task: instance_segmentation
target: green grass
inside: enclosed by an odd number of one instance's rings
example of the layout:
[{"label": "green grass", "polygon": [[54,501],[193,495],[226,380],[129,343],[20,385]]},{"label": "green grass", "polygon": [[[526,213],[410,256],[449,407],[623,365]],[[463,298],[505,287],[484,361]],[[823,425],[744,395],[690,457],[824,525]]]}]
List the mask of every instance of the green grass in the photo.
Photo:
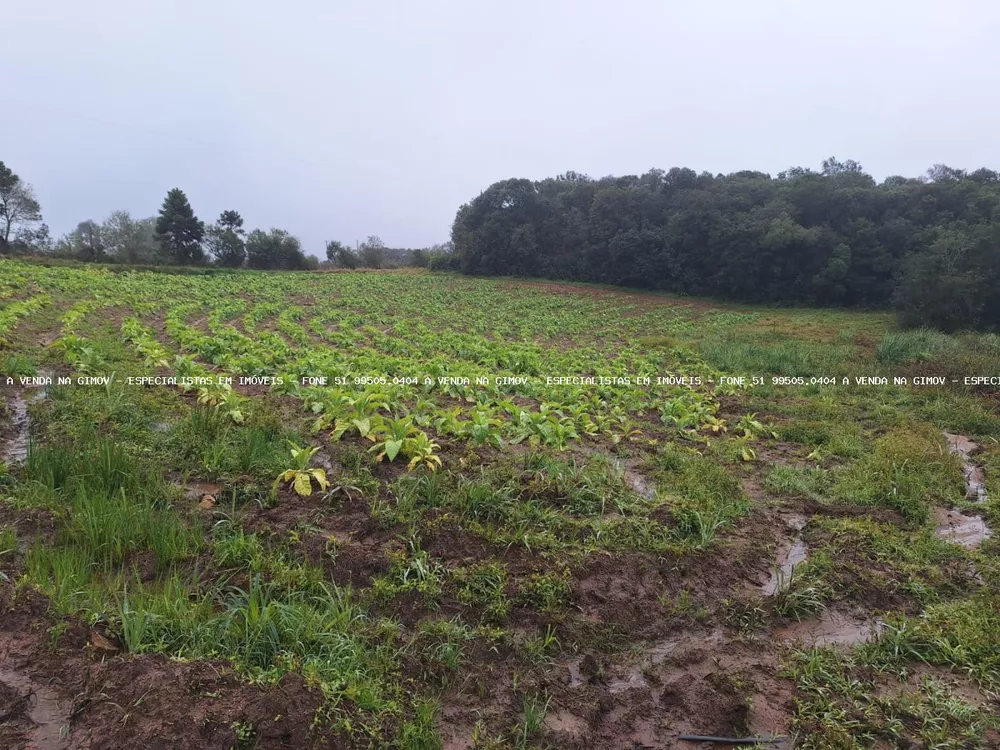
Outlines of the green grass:
[{"label": "green grass", "polygon": [[896,616],[887,622],[885,633],[874,646],[868,648],[864,656],[874,664],[898,668],[912,660],[953,668],[965,673],[979,684],[995,693],[1000,689],[1000,600],[995,595],[981,593],[967,599],[930,605],[917,617]]},{"label": "green grass", "polygon": [[894,365],[937,360],[947,353],[956,351],[959,347],[951,336],[931,329],[921,328],[900,332],[886,332],[876,347],[875,355],[878,362],[885,364]]},{"label": "green grass", "polygon": [[893,684],[892,678],[876,679],[863,661],[864,657],[831,649],[815,649],[795,653],[785,673],[796,681],[799,696],[793,728],[797,734],[797,748],[859,750],[885,743],[896,747],[914,746],[944,748],[987,748],[987,731],[998,726],[997,718],[988,710],[972,705],[958,696],[944,682],[926,677],[917,689],[903,687],[887,694],[881,683]]},{"label": "green grass", "polygon": [[16,531],[12,528],[4,526],[0,528],[0,558],[6,557],[11,555],[17,551],[17,536]]},{"label": "green grass", "polygon": [[843,366],[853,359],[856,351],[853,346],[841,346],[831,347],[811,342],[792,339],[776,342],[763,336],[754,341],[745,336],[706,340],[700,347],[706,360],[725,372],[748,375],[759,374],[793,376],[811,376],[820,373],[840,374],[846,371]]},{"label": "green grass", "polygon": [[879,438],[875,443],[871,452],[864,455],[838,475],[833,491],[835,496],[845,502],[896,510],[909,522],[920,523],[926,522],[932,505],[948,505],[964,497],[964,483],[958,459],[946,450],[942,437],[928,430],[914,427],[909,429],[898,429]]}]

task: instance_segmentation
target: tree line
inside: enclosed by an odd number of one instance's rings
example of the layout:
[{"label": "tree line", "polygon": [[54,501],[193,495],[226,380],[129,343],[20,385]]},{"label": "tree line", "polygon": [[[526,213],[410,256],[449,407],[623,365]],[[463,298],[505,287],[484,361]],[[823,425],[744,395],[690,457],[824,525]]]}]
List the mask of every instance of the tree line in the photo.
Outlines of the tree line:
[{"label": "tree line", "polygon": [[573,172],[544,180],[510,179],[496,183],[458,210],[452,229],[453,268],[469,274],[526,276],[603,283],[752,302],[826,306],[897,307],[906,325],[931,325],[948,330],[964,328],[999,329],[1000,321],[1000,176],[989,168],[967,172],[937,164],[919,179],[893,176],[878,183],[854,160],[825,159],[821,171],[794,167],[775,176],[750,170],[716,175],[684,168],[652,169],[644,174],[596,179]]},{"label": "tree line", "polygon": [[424,267],[439,248],[424,249],[390,248],[375,234],[354,249],[338,241],[327,242],[325,262],[305,254],[299,239],[287,231],[278,228],[245,230],[243,218],[237,210],[224,210],[213,224],[207,224],[197,217],[185,193],[177,187],[169,191],[156,217],[136,219],[127,211],[114,211],[102,222],[88,220],[80,222],[74,230],[54,241],[42,219],[41,207],[32,187],[0,161],[0,254],[43,254],[86,262],[105,262],[138,265],[215,266],[225,268],[246,268],[262,270],[312,270],[323,266],[347,268],[387,268],[411,265]]},{"label": "tree line", "polygon": [[85,221],[57,241],[52,240],[32,188],[0,161],[0,253],[39,252],[82,260],[142,264],[207,265],[264,270],[417,266],[475,274],[529,276],[603,283],[752,302],[826,306],[897,307],[904,325],[930,325],[947,330],[965,328],[1000,330],[1000,174],[986,168],[969,172],[937,164],[921,177],[890,176],[878,184],[856,161],[829,158],[819,171],[794,167],[775,176],[750,170],[716,175],[680,168],[596,179],[574,172],[538,181],[511,179],[498,182],[457,210],[450,243],[429,248],[389,248],[374,234],[354,248],[340,241],[327,242],[325,262],[305,254],[297,237],[282,229],[245,231],[240,213],[228,209],[210,226],[199,220],[182,190],[170,190],[157,217],[138,219],[116,210],[103,222]]}]

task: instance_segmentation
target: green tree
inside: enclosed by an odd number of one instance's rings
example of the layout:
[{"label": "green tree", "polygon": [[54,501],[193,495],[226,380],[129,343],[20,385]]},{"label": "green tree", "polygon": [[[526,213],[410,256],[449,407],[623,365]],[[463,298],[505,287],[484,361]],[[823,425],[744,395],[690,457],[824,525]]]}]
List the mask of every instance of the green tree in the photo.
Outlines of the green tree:
[{"label": "green tree", "polygon": [[42,220],[40,205],[31,186],[24,182],[0,160],[0,252],[9,252],[13,243],[19,239],[22,246],[30,245],[36,227]]},{"label": "green tree", "polygon": [[80,221],[75,229],[61,238],[57,246],[57,254],[86,262],[102,261],[106,259],[105,243],[101,224],[91,220]]},{"label": "green tree", "polygon": [[356,254],[348,247],[344,243],[334,240],[326,242],[326,256],[328,261],[342,268],[353,269],[357,268],[359,260]]},{"label": "green tree", "polygon": [[126,211],[113,211],[100,227],[100,234],[104,250],[110,257],[119,262],[130,264],[144,264],[154,262],[156,254],[155,218],[135,219]]},{"label": "green tree", "polygon": [[218,265],[231,268],[237,268],[243,265],[247,256],[245,233],[243,229],[243,219],[237,211],[229,210],[222,213],[215,224],[207,230],[207,244]]},{"label": "green tree", "polygon": [[302,270],[311,266],[301,249],[300,241],[285,230],[273,228],[267,232],[260,230],[254,230],[248,234],[246,241],[247,265],[251,268],[263,270]]},{"label": "green tree", "polygon": [[177,187],[168,192],[156,222],[156,238],[166,259],[178,265],[198,265],[204,262],[204,252],[201,245],[205,232],[204,224],[195,216],[192,208],[184,192]]},{"label": "green tree", "polygon": [[[541,276],[625,285],[767,303],[885,306],[895,291],[906,321],[934,321],[934,325],[990,327],[1000,300],[980,279],[996,279],[1000,271],[1000,243],[992,236],[1000,210],[1000,177],[991,169],[967,170],[935,165],[921,178],[889,177],[878,185],[857,161],[832,158],[823,161],[821,172],[796,166],[776,176],[748,170],[716,175],[680,168],[592,180],[573,172],[540,181],[513,179],[497,182],[458,209],[452,228],[453,258],[433,254],[429,266],[437,271],[457,266],[468,274]],[[935,274],[942,274],[942,283],[929,287]],[[920,288],[932,289],[921,299]]]},{"label": "green tree", "polygon": [[422,268],[426,268],[429,262],[429,256],[428,251],[421,248],[417,248],[410,253],[409,260],[409,265],[413,267]]},{"label": "green tree", "polygon": [[900,281],[895,292],[894,301],[900,315],[900,322],[904,327],[931,326],[949,332],[974,326],[976,311],[974,300],[976,282],[970,273],[956,268],[950,263],[945,255],[937,252],[928,252],[910,255],[904,263]]},{"label": "green tree", "polygon": [[378,235],[371,235],[360,245],[359,257],[361,265],[370,268],[377,269],[381,269],[385,261],[386,248],[385,244]]}]

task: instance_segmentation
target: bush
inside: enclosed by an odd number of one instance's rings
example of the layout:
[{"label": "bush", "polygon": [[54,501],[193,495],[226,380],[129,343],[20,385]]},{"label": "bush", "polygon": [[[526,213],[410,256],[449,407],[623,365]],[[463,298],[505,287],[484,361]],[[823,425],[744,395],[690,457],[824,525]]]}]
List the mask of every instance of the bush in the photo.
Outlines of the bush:
[{"label": "bush", "polygon": [[460,264],[458,256],[453,253],[447,253],[442,252],[438,253],[433,253],[429,254],[426,268],[432,271],[439,272],[456,272],[460,270]]}]

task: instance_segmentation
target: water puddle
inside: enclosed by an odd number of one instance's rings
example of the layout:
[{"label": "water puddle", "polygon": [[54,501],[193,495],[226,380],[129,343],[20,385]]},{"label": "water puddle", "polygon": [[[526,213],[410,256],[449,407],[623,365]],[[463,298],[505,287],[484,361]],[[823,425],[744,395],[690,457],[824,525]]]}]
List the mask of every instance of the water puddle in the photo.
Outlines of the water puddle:
[{"label": "water puddle", "polygon": [[648,687],[648,682],[644,676],[638,672],[631,672],[625,678],[611,680],[607,682],[608,691],[612,694],[616,694],[630,690],[638,689]]},{"label": "water puddle", "polygon": [[8,464],[23,463],[27,457],[29,438],[29,427],[28,404],[20,394],[15,394],[7,401],[7,407],[10,419],[11,436],[4,442],[0,458]]},{"label": "water puddle", "polygon": [[838,645],[853,645],[873,641],[882,630],[883,625],[880,620],[872,622],[831,610],[826,610],[818,617],[792,623],[775,630],[772,635],[774,640],[790,645],[799,644],[808,647]]},{"label": "water puddle", "polygon": [[577,688],[583,686],[585,681],[581,671],[582,656],[581,658],[572,660],[568,664],[569,680],[568,684],[570,688]]},{"label": "water puddle", "polygon": [[658,665],[665,661],[669,656],[694,649],[707,648],[713,649],[724,645],[726,639],[722,629],[715,629],[708,633],[684,634],[655,643],[646,651],[650,664]]},{"label": "water puddle", "polygon": [[42,368],[36,371],[36,377],[42,379],[41,384],[36,386],[28,386],[32,389],[28,402],[33,403],[42,400],[48,396],[48,390],[56,374],[51,370]]},{"label": "water puddle", "polygon": [[655,500],[657,495],[656,490],[645,477],[630,469],[626,469],[623,474],[623,478],[626,484],[637,494],[649,500]]},{"label": "water puddle", "polygon": [[987,493],[985,487],[985,477],[981,468],[974,464],[970,455],[977,450],[979,446],[965,436],[944,432],[950,451],[961,459],[966,482],[966,495],[968,499],[979,502],[984,502],[987,498]]},{"label": "water puddle", "polygon": [[48,386],[46,382],[51,383],[54,374],[48,370],[39,370],[36,376],[39,380],[39,385],[29,387],[25,394],[19,393],[13,393],[6,404],[10,418],[10,430],[11,434],[0,446],[0,459],[8,464],[19,464],[25,461],[28,453],[30,420],[28,410],[30,404],[43,400],[48,394]]},{"label": "water puddle", "polygon": [[585,735],[589,729],[587,722],[583,718],[565,711],[554,711],[547,714],[543,723],[548,730],[555,732],[561,732],[575,738]]},{"label": "water puddle", "polygon": [[936,536],[959,545],[967,547],[975,547],[992,536],[992,532],[986,525],[982,517],[977,515],[965,515],[957,511],[937,508],[934,511],[934,518],[936,525]]},{"label": "water puddle", "polygon": [[[808,553],[808,548],[801,536],[796,534],[792,539],[783,541],[777,550],[776,561],[769,580],[761,586],[762,593],[766,596],[775,596],[781,591],[787,588],[791,580],[795,566],[805,561]],[[786,522],[790,530],[794,532],[800,532],[805,525],[806,521],[804,517],[795,515],[787,518]]]},{"label": "water puddle", "polygon": [[21,673],[0,669],[0,682],[4,683],[22,695],[31,694],[27,706],[27,716],[34,725],[29,734],[28,750],[60,750],[67,746],[66,738],[70,727],[70,707],[58,697],[54,691],[33,681]]},{"label": "water puddle", "polygon": [[657,496],[656,488],[647,478],[629,466],[622,460],[607,452],[585,445],[574,446],[577,451],[585,457],[598,457],[603,460],[610,462],[621,477],[622,481],[635,493],[649,500],[655,500]]}]

